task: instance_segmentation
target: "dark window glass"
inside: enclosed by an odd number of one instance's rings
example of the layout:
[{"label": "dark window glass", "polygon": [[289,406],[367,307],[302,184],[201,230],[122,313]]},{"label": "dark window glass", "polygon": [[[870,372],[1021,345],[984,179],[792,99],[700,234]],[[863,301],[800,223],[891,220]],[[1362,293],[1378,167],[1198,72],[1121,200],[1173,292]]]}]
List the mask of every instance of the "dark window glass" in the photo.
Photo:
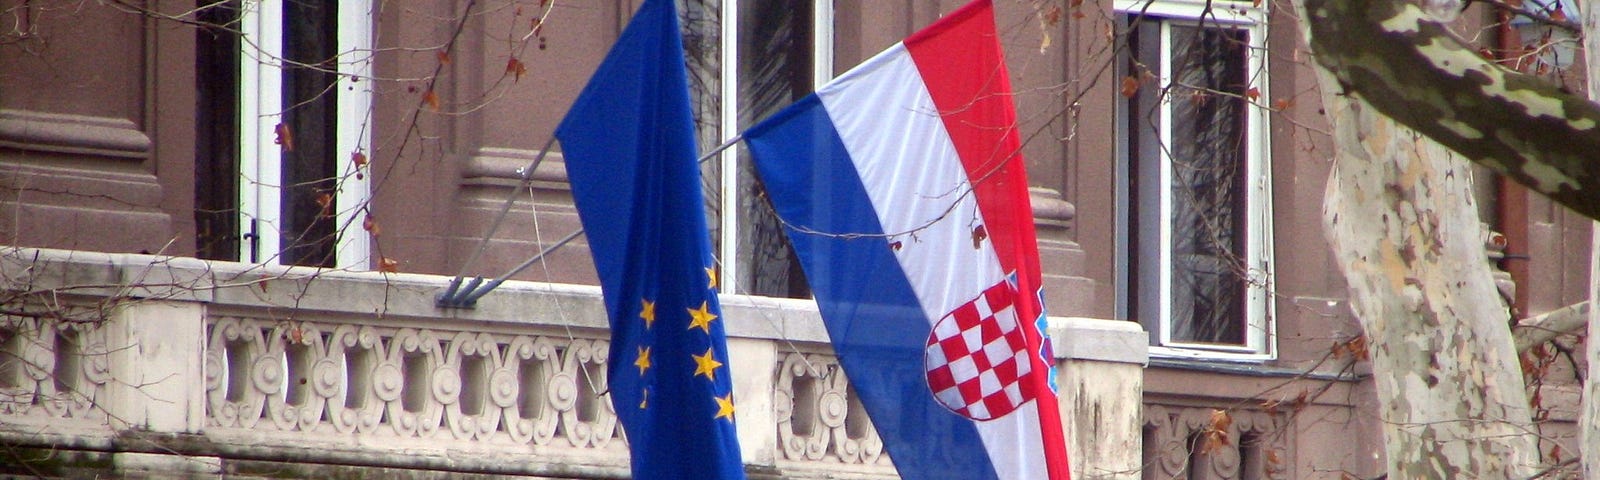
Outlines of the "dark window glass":
[{"label": "dark window glass", "polygon": [[238,34],[239,8],[237,1],[203,2],[205,7],[197,12],[197,19],[206,26],[197,30],[197,52],[196,73],[197,95],[195,189],[196,255],[203,259],[235,261],[240,259],[239,196],[239,142],[240,63],[241,41]]},{"label": "dark window glass", "polygon": [[[1175,342],[1244,345],[1248,337],[1246,265],[1248,216],[1247,146],[1248,30],[1218,25],[1170,22],[1167,26],[1170,65],[1162,64],[1162,18],[1130,19],[1129,53],[1124,66],[1128,74],[1145,80],[1139,90],[1127,99],[1128,190],[1130,194],[1128,271],[1135,277],[1129,282],[1130,316],[1147,321],[1159,312],[1162,253],[1169,254],[1167,296],[1170,339]],[[1158,85],[1152,80],[1163,76],[1163,69],[1170,69],[1168,84]],[[1169,138],[1163,143],[1160,133],[1164,121],[1170,126]],[[1162,241],[1163,227],[1171,237]],[[1162,183],[1163,168],[1170,181]]]},{"label": "dark window glass", "polygon": [[[739,127],[747,128],[813,91],[813,0],[739,0]],[[741,151],[738,176],[740,226],[738,242],[738,258],[741,268],[738,291],[761,295],[788,297],[806,297],[810,293],[797,258],[755,175],[748,151]]]},{"label": "dark window glass", "polygon": [[1172,31],[1173,66],[1171,191],[1172,259],[1171,311],[1173,340],[1184,342],[1242,344],[1246,341],[1245,284],[1247,210],[1246,193],[1246,84],[1247,39],[1244,30],[1174,25]]},{"label": "dark window glass", "polygon": [[[702,151],[710,151],[734,133],[722,131],[722,57],[724,48],[736,48],[738,129],[747,128],[813,91],[813,0],[678,0],[689,72],[689,81]],[[736,241],[736,259],[719,258],[720,262],[737,262],[738,278],[727,278],[739,293],[799,298],[810,294],[796,257],[757,180],[747,151],[740,150],[737,178],[737,203],[738,238],[725,238],[721,228],[723,167],[717,159],[701,164],[708,219],[715,250],[721,255],[723,241]],[[738,45],[727,45],[721,34],[723,1],[738,1]]]},{"label": "dark window glass", "polygon": [[337,109],[334,87],[337,77],[337,8],[334,2],[284,2],[284,54],[282,122],[293,135],[294,148],[283,152],[282,162],[283,196],[282,201],[281,264],[332,267],[335,261],[336,165],[334,148],[337,128]]}]

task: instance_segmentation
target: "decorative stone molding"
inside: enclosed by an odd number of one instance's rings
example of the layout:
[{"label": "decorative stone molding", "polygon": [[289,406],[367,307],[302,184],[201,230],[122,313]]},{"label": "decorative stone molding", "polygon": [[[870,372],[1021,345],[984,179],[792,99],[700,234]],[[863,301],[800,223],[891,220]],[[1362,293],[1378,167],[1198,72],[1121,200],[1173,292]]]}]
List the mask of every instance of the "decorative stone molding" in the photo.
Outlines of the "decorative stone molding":
[{"label": "decorative stone molding", "polygon": [[1044,226],[1049,226],[1067,228],[1075,217],[1076,211],[1075,205],[1065,200],[1060,192],[1056,190],[1042,187],[1029,187],[1030,203],[1031,203],[1036,224]]},{"label": "decorative stone molding", "polygon": [[1281,480],[1289,477],[1288,432],[1289,426],[1286,418],[1258,411],[1228,410],[1224,428],[1215,431],[1223,434],[1221,443],[1206,447],[1207,437],[1218,424],[1212,416],[1217,410],[1212,408],[1157,405],[1146,405],[1144,411],[1146,438],[1144,479],[1201,478],[1253,480]]},{"label": "decorative stone molding", "polygon": [[378,439],[390,437],[601,449],[622,436],[609,401],[603,398],[605,365],[609,344],[606,340],[342,324],[222,316],[209,321],[206,361],[207,427],[341,434]]},{"label": "decorative stone molding", "polygon": [[92,323],[65,322],[52,319],[0,316],[0,417],[13,424],[22,419],[54,423],[64,421],[103,425],[107,423],[106,413],[95,406],[106,399],[106,386],[110,379],[110,370],[107,359],[105,332]]},{"label": "decorative stone molding", "polygon": [[820,462],[852,465],[891,466],[882,441],[851,389],[836,358],[822,354],[782,353],[774,395],[780,450],[785,460],[800,462]]},{"label": "decorative stone molding", "polygon": [[[293,468],[282,476],[325,477],[329,467],[366,476],[415,471],[571,478],[624,478],[627,474],[627,441],[605,392],[607,351],[605,306],[598,287],[509,282],[470,310],[440,312],[431,299],[449,279],[426,275],[365,273],[251,265],[140,255],[21,248],[0,251],[0,288],[40,292],[86,308],[66,319],[0,316],[0,441],[22,448],[111,460],[107,477],[143,469],[156,476],[178,472],[244,472],[251,465]],[[813,301],[728,295],[722,306],[743,377],[739,396],[741,441],[749,468],[787,479],[896,479],[891,459],[834,357]],[[1139,406],[1137,391],[1101,389],[1100,404]],[[1101,377],[1109,360],[1098,360],[1077,377],[1097,386],[1120,379]],[[1097,350],[1066,348],[1068,363],[1097,355]],[[1070,337],[1084,326],[1067,321],[1059,334]],[[177,457],[206,459],[200,466],[186,466]],[[160,449],[172,459],[141,456],[151,449]],[[1136,358],[1115,365],[1137,370]]]},{"label": "decorative stone molding", "polygon": [[[538,157],[540,151],[534,150],[486,147],[477,150],[465,160],[462,172],[463,182],[478,184],[502,184],[510,181],[513,185],[522,180],[522,171]],[[532,178],[537,184],[559,184],[565,187],[567,179],[562,152],[551,151],[534,171]]]},{"label": "decorative stone molding", "polygon": [[108,157],[145,158],[149,156],[152,148],[152,141],[133,121],[125,119],[39,112],[22,110],[0,109],[0,145],[26,150],[99,155]]}]

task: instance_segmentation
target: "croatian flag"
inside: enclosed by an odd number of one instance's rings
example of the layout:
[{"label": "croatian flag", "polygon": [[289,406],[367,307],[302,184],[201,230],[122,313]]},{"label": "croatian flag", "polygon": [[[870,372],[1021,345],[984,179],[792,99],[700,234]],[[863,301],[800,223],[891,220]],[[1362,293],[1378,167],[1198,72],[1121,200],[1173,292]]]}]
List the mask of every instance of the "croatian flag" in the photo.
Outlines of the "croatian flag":
[{"label": "croatian flag", "polygon": [[848,72],[743,134],[756,159],[755,165],[807,274],[836,352],[903,479],[1068,479],[1067,455],[1051,374],[1054,361],[1045,336],[1037,246],[1010,89],[989,0],[979,0],[962,8]]}]

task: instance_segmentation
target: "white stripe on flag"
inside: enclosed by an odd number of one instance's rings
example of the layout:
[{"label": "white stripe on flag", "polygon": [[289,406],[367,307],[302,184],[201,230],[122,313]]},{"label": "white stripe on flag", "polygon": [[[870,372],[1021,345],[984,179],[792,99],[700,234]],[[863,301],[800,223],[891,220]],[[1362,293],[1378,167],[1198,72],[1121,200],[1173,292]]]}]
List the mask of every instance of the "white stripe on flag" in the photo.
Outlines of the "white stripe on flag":
[{"label": "white stripe on flag", "polygon": [[[885,233],[915,232],[889,239],[902,245],[895,254],[931,324],[963,303],[979,296],[989,287],[1004,280],[1004,272],[991,243],[982,241],[981,248],[974,248],[974,229],[983,223],[967,174],[915,64],[902,44],[897,44],[817,92],[857,169]],[[1028,402],[1007,416],[992,421],[974,422],[999,479],[1046,478],[1037,402]]]},{"label": "white stripe on flag", "polygon": [[898,44],[878,56],[870,69],[858,70],[862,75],[838,79],[817,92],[851,157],[886,233],[912,232],[889,239],[902,245],[895,254],[931,323],[1003,279],[998,257],[987,241],[982,249],[974,249],[973,230],[983,222],[961,161],[917,69],[903,45]]}]

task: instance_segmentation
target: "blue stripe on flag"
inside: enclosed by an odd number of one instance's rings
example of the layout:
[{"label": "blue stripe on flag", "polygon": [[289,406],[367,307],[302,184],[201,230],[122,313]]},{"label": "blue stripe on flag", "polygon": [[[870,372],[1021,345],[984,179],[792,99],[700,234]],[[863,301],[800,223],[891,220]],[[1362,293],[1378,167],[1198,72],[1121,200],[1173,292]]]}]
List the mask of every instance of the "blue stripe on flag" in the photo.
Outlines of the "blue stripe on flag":
[{"label": "blue stripe on flag", "polygon": [[[818,97],[811,95],[745,133],[746,142],[759,161],[755,162],[778,214],[791,225],[787,234],[801,260],[837,353],[903,479],[998,480],[973,421],[953,414],[936,403],[926,383],[923,362],[925,342],[931,326],[889,244],[869,198],[843,142]],[[851,233],[877,235],[856,237],[806,233],[793,227],[834,234]]]}]

